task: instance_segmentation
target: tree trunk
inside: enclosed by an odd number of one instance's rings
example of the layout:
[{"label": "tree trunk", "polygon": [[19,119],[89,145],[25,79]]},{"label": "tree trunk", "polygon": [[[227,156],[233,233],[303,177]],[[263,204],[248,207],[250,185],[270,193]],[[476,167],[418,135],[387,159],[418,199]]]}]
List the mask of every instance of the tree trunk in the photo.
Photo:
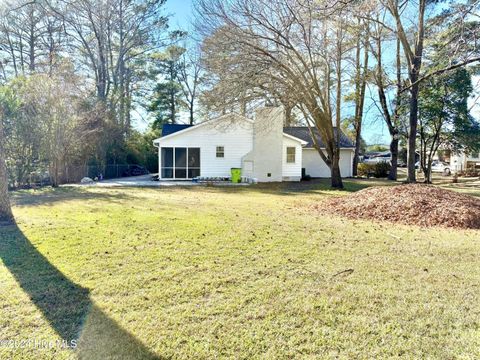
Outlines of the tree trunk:
[{"label": "tree trunk", "polygon": [[0,223],[9,223],[13,222],[13,216],[9,199],[8,190],[8,177],[5,159],[5,151],[4,147],[5,141],[4,142],[3,122],[3,118],[0,109]]},{"label": "tree trunk", "polygon": [[125,134],[128,138],[129,137],[131,133],[131,110],[132,106],[131,105],[132,101],[131,78],[131,70],[126,68],[125,73],[125,77],[124,92],[125,90],[123,107],[125,122]]},{"label": "tree trunk", "polygon": [[343,188],[343,184],[341,176],[339,164],[340,158],[340,142],[341,122],[342,88],[341,75],[342,55],[343,51],[342,42],[343,30],[341,23],[337,32],[337,49],[336,74],[337,78],[336,95],[336,117],[335,121],[336,133],[334,130],[334,137],[332,149],[331,174],[331,186],[334,188]]},{"label": "tree trunk", "polygon": [[[356,49],[356,65],[355,88],[355,118],[354,122],[355,136],[355,147],[352,174],[357,177],[361,142],[361,135],[363,116],[363,112],[366,88],[369,56],[369,52],[367,44],[369,40],[369,31],[366,31],[364,46],[364,51],[363,68],[362,70],[361,57],[361,48],[362,44],[361,39],[361,33],[358,34]],[[360,20],[358,20],[358,26],[360,26]]]},{"label": "tree trunk", "polygon": [[431,171],[432,165],[432,160],[430,156],[429,156],[428,160],[424,169],[424,183],[428,184],[432,184],[432,169]]},{"label": "tree trunk", "polygon": [[194,124],[194,103],[192,100],[189,107],[190,116],[189,114],[189,124],[192,125]]},{"label": "tree trunk", "polygon": [[395,134],[396,135],[392,135],[390,146],[391,158],[391,167],[388,178],[390,180],[397,180],[398,160],[398,150],[399,140],[397,135]]},{"label": "tree trunk", "polygon": [[416,183],[416,172],[415,165],[416,161],[415,157],[416,149],[417,123],[418,125],[418,100],[419,88],[418,84],[415,84],[416,76],[414,76],[412,83],[414,83],[411,90],[410,106],[409,123],[409,134],[408,138],[407,159],[407,183]]},{"label": "tree trunk", "polygon": [[344,189],[343,188],[343,182],[341,176],[340,168],[339,163],[340,157],[340,153],[339,151],[335,151],[333,155],[332,161],[331,164],[331,184],[332,188]]},{"label": "tree trunk", "polygon": [[59,180],[58,168],[58,164],[57,160],[54,160],[53,163],[50,168],[50,176],[52,183],[52,187],[54,188],[58,187],[59,183],[58,178]]},{"label": "tree trunk", "polygon": [[285,122],[284,126],[288,127],[292,126],[293,120],[292,112],[293,108],[289,103],[288,105],[284,105],[285,113]]},{"label": "tree trunk", "polygon": [[354,177],[358,175],[358,168],[360,151],[361,139],[361,129],[362,125],[359,121],[356,125],[356,127],[355,132],[356,130],[355,139],[355,150],[354,154],[353,165],[352,174]]},{"label": "tree trunk", "polygon": [[30,25],[28,42],[29,50],[29,67],[30,73],[36,72],[35,71],[35,60],[36,62],[35,55],[35,47],[36,43],[35,38],[36,40],[35,28],[34,11],[32,6],[29,16],[30,16]]},{"label": "tree trunk", "polygon": [[126,87],[125,82],[126,72],[125,65],[124,42],[124,33],[123,4],[123,0],[119,1],[118,17],[119,15],[118,23],[119,21],[119,34],[118,69],[119,91],[119,122],[121,126],[125,129],[125,135],[128,135],[129,130],[127,126],[125,117],[126,107]]},{"label": "tree trunk", "polygon": [[418,29],[413,46],[409,42],[409,38],[403,26],[399,9],[399,1],[389,0],[387,6],[390,12],[395,19],[397,30],[397,40],[402,43],[403,48],[408,65],[408,72],[410,84],[412,85],[410,92],[410,106],[409,125],[407,157],[407,182],[412,183],[416,183],[415,160],[416,140],[418,116],[418,105],[419,85],[417,82],[422,65],[423,49],[425,33],[425,11],[427,0],[418,0]]}]

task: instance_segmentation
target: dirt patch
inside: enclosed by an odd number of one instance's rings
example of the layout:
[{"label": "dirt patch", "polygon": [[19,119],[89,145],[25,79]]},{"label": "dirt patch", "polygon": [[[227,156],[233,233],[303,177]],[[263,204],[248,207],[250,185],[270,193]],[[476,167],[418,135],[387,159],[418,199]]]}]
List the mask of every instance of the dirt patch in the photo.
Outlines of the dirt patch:
[{"label": "dirt patch", "polygon": [[326,209],[330,212],[356,219],[368,219],[423,226],[438,226],[469,229],[480,229],[480,199],[440,188],[421,184],[411,184],[407,185],[375,187],[365,189],[348,196],[337,197],[326,200],[326,204],[314,206],[319,210]]}]

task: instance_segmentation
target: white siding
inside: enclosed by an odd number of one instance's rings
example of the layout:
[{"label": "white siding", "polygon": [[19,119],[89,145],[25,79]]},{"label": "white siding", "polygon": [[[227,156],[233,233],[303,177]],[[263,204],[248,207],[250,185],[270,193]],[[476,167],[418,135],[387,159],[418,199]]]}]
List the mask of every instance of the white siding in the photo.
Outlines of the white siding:
[{"label": "white siding", "polygon": [[[230,176],[232,167],[242,168],[241,158],[252,150],[253,132],[253,126],[250,122],[243,120],[232,121],[228,118],[223,125],[218,123],[191,128],[187,131],[164,139],[160,138],[160,147],[200,147],[201,176],[213,177],[226,176]],[[224,158],[216,158],[216,146],[223,146],[225,153]]]},{"label": "white siding", "polygon": [[[282,169],[282,176],[285,180],[289,180],[298,181],[301,179],[302,159],[302,149],[301,144],[297,141],[291,139],[284,136],[283,139]],[[295,155],[295,163],[287,163],[286,159],[287,157],[287,147],[295,147],[296,150]]]},{"label": "white siding", "polygon": [[284,112],[281,108],[273,107],[268,107],[257,110],[254,126],[253,146],[253,150],[251,155],[253,160],[253,176],[259,182],[275,182],[282,181],[282,161],[283,133],[283,116]]},{"label": "white siding", "polygon": [[476,153],[467,155],[462,152],[454,154],[453,152],[450,158],[450,162],[451,170],[456,172],[457,171],[462,171],[466,169],[467,167],[467,163],[480,163],[480,153]]},{"label": "white siding", "polygon": [[[329,178],[331,175],[329,167],[325,163],[321,158],[316,149],[303,149],[303,156],[302,167],[306,169],[306,174],[316,178]],[[342,149],[340,152],[340,169],[342,177],[352,177],[352,172],[353,150],[347,149]]]}]

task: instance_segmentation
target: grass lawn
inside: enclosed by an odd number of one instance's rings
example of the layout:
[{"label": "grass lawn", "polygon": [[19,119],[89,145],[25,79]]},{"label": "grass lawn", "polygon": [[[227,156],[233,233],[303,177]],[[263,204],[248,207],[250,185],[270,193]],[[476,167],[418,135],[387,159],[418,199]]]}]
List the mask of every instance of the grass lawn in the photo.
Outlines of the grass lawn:
[{"label": "grass lawn", "polygon": [[[401,357],[405,358],[480,359],[480,232],[422,228],[349,220],[313,212],[310,205],[335,193],[322,182],[306,186],[264,185],[236,188],[199,187],[145,189],[123,188],[65,188],[13,194],[18,227],[0,227],[0,359],[71,359],[256,358],[329,358],[362,359]],[[79,343],[75,350],[40,342],[77,339]],[[356,190],[379,181],[348,182],[348,190]],[[1,340],[30,340],[37,343],[15,347]]]}]

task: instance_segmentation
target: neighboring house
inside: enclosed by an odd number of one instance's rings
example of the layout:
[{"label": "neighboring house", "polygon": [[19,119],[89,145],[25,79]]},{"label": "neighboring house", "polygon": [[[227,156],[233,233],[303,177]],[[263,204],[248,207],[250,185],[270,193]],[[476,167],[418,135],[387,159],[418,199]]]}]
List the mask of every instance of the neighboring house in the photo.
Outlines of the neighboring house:
[{"label": "neighboring house", "polygon": [[[230,177],[231,168],[242,168],[242,176],[256,178],[258,182],[282,181],[300,181],[303,168],[306,175],[313,177],[330,177],[330,170],[313,147],[313,140],[307,127],[283,127],[283,108],[270,108],[257,109],[255,121],[236,114],[230,114],[195,125],[164,125],[161,138],[154,140],[154,144],[159,148],[159,175],[161,180],[174,179],[191,179],[198,176],[207,177]],[[345,134],[341,133],[340,138],[341,155],[339,159],[342,177],[351,177],[354,151],[354,146]],[[315,135],[318,145],[323,146],[317,132]]]},{"label": "neighboring house", "polygon": [[462,152],[456,153],[450,153],[449,156],[451,171],[456,172],[460,171],[464,171],[468,169],[480,169],[480,153],[472,154],[466,154]]}]

